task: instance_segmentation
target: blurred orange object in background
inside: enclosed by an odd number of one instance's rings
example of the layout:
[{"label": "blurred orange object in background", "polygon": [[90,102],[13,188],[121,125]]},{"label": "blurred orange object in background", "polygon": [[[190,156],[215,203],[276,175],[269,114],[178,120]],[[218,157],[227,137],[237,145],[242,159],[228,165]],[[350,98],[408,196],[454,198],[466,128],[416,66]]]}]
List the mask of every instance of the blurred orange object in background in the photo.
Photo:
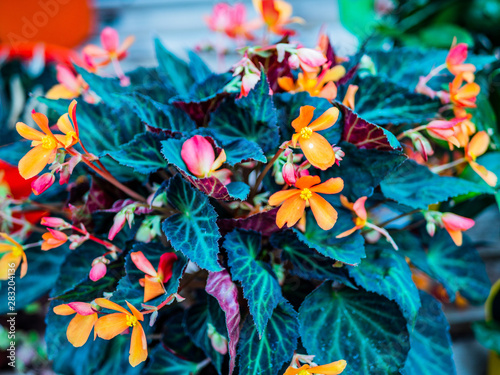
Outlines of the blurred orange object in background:
[{"label": "blurred orange object in background", "polygon": [[7,49],[10,57],[31,58],[35,46],[41,42],[45,43],[45,55],[47,60],[67,63],[76,58],[71,50],[85,41],[92,32],[94,24],[94,15],[90,0],[18,0],[16,1],[0,1],[0,49]]}]

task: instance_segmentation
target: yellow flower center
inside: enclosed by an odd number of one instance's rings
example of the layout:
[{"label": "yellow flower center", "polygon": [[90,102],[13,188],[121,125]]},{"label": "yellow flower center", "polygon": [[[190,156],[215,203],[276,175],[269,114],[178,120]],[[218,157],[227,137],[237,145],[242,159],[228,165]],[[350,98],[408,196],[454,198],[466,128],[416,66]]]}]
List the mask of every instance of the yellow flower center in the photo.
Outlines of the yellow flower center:
[{"label": "yellow flower center", "polygon": [[126,322],[129,327],[135,327],[138,322],[137,318],[135,316],[131,315],[127,315],[126,317],[127,321],[128,322]]},{"label": "yellow flower center", "polygon": [[308,188],[304,188],[301,192],[300,194],[300,198],[306,201],[310,199],[312,197],[312,193]]},{"label": "yellow flower center", "polygon": [[364,227],[366,224],[366,220],[365,220],[361,218],[357,217],[354,221],[356,226]]},{"label": "yellow flower center", "polygon": [[296,375],[311,375],[309,374],[311,373],[306,370],[302,370]]},{"label": "yellow flower center", "polygon": [[50,136],[46,136],[42,138],[42,147],[45,149],[52,149],[56,148],[57,142],[56,144],[56,140],[52,137]]},{"label": "yellow flower center", "polygon": [[22,247],[16,246],[12,246],[12,255],[16,257],[22,256],[23,252],[23,251]]},{"label": "yellow flower center", "polygon": [[469,151],[469,153],[468,153],[470,158],[472,161],[476,161],[477,156],[473,153]]},{"label": "yellow flower center", "polygon": [[300,136],[304,139],[309,139],[311,136],[313,132],[310,128],[306,127],[303,127],[300,132]]}]

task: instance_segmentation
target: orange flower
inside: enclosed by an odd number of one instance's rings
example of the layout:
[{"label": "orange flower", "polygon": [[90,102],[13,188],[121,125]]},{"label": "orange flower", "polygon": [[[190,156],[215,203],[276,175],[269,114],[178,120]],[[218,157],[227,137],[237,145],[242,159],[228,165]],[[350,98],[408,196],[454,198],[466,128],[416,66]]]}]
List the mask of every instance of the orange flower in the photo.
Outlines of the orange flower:
[{"label": "orange flower", "polygon": [[[473,64],[466,64],[464,63],[467,58],[467,52],[468,46],[464,43],[461,43],[452,46],[447,56],[446,61],[446,67],[453,75],[466,74],[473,76],[473,72],[475,72],[476,68]],[[455,44],[455,39],[453,43]]]},{"label": "orange flower", "polygon": [[399,248],[390,235],[385,229],[378,226],[374,224],[369,222],[365,206],[365,204],[367,197],[362,197],[358,199],[353,203],[349,202],[345,196],[341,195],[340,198],[342,205],[352,211],[356,216],[353,220],[355,224],[354,227],[336,236],[336,238],[341,238],[346,237],[353,233],[357,230],[362,229],[366,227],[371,229],[383,235],[396,251]]},{"label": "orange flower", "polygon": [[98,336],[108,341],[132,327],[131,343],[129,353],[129,363],[134,367],[146,360],[148,355],[147,346],[147,341],[145,333],[139,321],[144,321],[143,314],[132,305],[126,301],[131,312],[117,304],[104,298],[99,298],[94,301],[98,306],[108,309],[118,311],[118,313],[112,313],[99,318],[95,325],[95,330]]},{"label": "orange flower", "polygon": [[481,132],[476,133],[469,143],[465,149],[465,157],[467,161],[473,170],[490,186],[495,187],[498,181],[497,176],[493,172],[489,171],[483,166],[477,163],[476,160],[477,157],[483,155],[487,150],[489,146],[490,138],[488,134],[484,131],[479,131]]},{"label": "orange flower", "polygon": [[300,109],[300,115],[291,123],[296,132],[292,138],[292,144],[294,148],[299,143],[303,153],[309,162],[317,168],[325,170],[332,166],[335,162],[335,154],[331,145],[324,137],[317,133],[317,131],[328,129],[337,121],[339,114],[339,110],[333,107],[324,112],[322,115],[311,123],[315,108],[312,106],[302,106]]},{"label": "orange flower", "polygon": [[355,106],[355,95],[359,87],[356,85],[349,85],[346,93],[342,103],[346,106],[353,110],[354,110]]},{"label": "orange flower", "polygon": [[462,232],[467,230],[471,228],[475,225],[475,221],[471,219],[447,212],[441,215],[441,221],[443,226],[449,234],[454,242],[457,246],[461,246],[463,241]]},{"label": "orange flower", "polygon": [[58,148],[64,143],[64,136],[60,135],[54,135],[51,131],[48,124],[48,120],[46,116],[33,110],[32,117],[35,122],[43,132],[36,130],[21,122],[16,123],[16,128],[19,134],[24,138],[32,141],[32,148],[19,162],[18,166],[19,172],[23,178],[28,179],[35,176],[43,170],[46,165],[53,162]]},{"label": "orange flower", "polygon": [[26,275],[28,266],[27,259],[22,245],[17,242],[5,233],[0,233],[0,237],[1,237],[9,243],[0,243],[0,253],[5,253],[0,260],[0,280],[7,280],[9,276],[13,275],[11,272],[10,274],[8,270],[13,268],[8,265],[13,263],[15,265],[14,268],[16,271],[21,263],[21,279]]},{"label": "orange flower", "polygon": [[57,123],[58,129],[64,134],[64,138],[63,145],[67,149],[79,142],[79,134],[77,122],[76,117],[76,111],[77,101],[73,100],[70,104],[68,108],[68,112],[60,117]]},{"label": "orange flower", "polygon": [[43,241],[41,246],[41,250],[46,251],[60,246],[64,244],[68,239],[67,235],[60,231],[55,230],[50,228],[47,228],[49,232],[47,232],[42,235]]},{"label": "orange flower", "polygon": [[345,69],[341,64],[327,70],[323,70],[318,76],[313,73],[299,73],[295,83],[291,77],[282,77],[278,78],[278,84],[283,90],[294,93],[299,92],[307,92],[312,96],[322,97],[331,101],[337,97],[337,88],[334,82],[337,81],[345,75]]},{"label": "orange flower", "polygon": [[296,224],[302,216],[306,206],[310,206],[314,216],[318,224],[322,229],[327,230],[331,229],[335,224],[338,215],[336,210],[323,198],[317,193],[326,194],[335,194],[342,191],[344,184],[342,178],[331,178],[322,184],[319,176],[303,176],[298,179],[295,185],[296,189],[285,190],[274,193],[269,199],[270,206],[277,206],[283,203],[277,214],[276,223],[280,229],[286,224],[290,227]]},{"label": "orange flower", "polygon": [[291,23],[304,23],[303,19],[299,17],[292,17],[293,8],[290,4],[282,0],[252,0],[256,10],[261,16],[267,26],[269,31],[279,35],[295,35],[294,31],[284,27]]},{"label": "orange flower", "polygon": [[460,107],[471,108],[476,108],[476,98],[480,91],[480,87],[477,83],[473,82],[467,83],[462,86],[465,78],[463,74],[458,74],[449,85],[450,97],[451,102],[455,105]]},{"label": "orange flower", "polygon": [[[81,347],[86,343],[94,326],[98,319],[98,314],[93,309],[91,304],[82,302],[73,302],[68,304],[64,304],[54,307],[53,312],[58,315],[68,315],[77,314],[69,323],[66,334],[68,340],[74,347]],[[97,336],[96,331],[94,331],[94,341]]]},{"label": "orange flower", "polygon": [[145,278],[140,280],[140,284],[144,287],[144,303],[165,293],[164,284],[168,282],[171,279],[173,266],[178,257],[175,253],[164,253],[160,258],[159,266],[157,272],[149,260],[144,255],[141,251],[130,253],[130,256],[135,266],[146,274]]},{"label": "orange flower", "polygon": [[288,367],[284,375],[308,375],[315,374],[330,375],[334,375],[341,374],[344,370],[346,368],[347,364],[345,360],[338,360],[340,361],[333,362],[329,364],[319,366],[311,367],[310,365],[306,364],[299,368]]}]

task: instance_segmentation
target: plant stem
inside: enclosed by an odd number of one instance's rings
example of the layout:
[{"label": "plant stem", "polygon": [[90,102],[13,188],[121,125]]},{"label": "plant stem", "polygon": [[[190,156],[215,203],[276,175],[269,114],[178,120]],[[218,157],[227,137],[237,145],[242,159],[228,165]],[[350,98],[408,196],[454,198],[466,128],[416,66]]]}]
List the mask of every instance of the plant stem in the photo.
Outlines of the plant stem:
[{"label": "plant stem", "polygon": [[382,228],[395,221],[406,216],[408,216],[412,215],[421,211],[420,209],[416,209],[409,212],[403,213],[384,222],[378,225],[378,226]]},{"label": "plant stem", "polygon": [[257,193],[258,189],[264,178],[273,165],[274,163],[279,157],[284,150],[280,148],[273,157],[267,164],[264,169],[260,174],[250,194],[250,197],[252,197]]},{"label": "plant stem", "polygon": [[434,173],[439,173],[447,169],[452,168],[461,164],[468,161],[464,158],[460,158],[452,162],[439,166],[430,169]]},{"label": "plant stem", "polygon": [[408,130],[402,133],[397,136],[397,140],[400,140],[412,133],[422,130],[425,130],[427,127],[427,125],[422,125],[418,127],[413,129]]},{"label": "plant stem", "polygon": [[122,253],[122,250],[117,247],[113,244],[107,241],[102,240],[92,235],[86,231],[79,228],[75,226],[71,225],[71,228],[76,231],[84,235],[84,236],[88,236],[88,239],[93,241],[97,243],[114,252],[117,252]]}]

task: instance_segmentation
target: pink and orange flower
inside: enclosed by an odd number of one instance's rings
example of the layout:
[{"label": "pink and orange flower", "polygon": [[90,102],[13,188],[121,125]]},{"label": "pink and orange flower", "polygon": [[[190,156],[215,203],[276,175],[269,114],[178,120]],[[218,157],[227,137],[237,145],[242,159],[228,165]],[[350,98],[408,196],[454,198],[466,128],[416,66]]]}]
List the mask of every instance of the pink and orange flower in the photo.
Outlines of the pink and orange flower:
[{"label": "pink and orange flower", "polygon": [[276,206],[282,204],[277,213],[276,222],[277,226],[281,228],[286,224],[288,228],[294,226],[301,218],[307,206],[311,207],[314,216],[318,224],[322,229],[327,230],[331,229],[335,225],[338,216],[337,212],[330,203],[318,194],[336,194],[342,191],[344,184],[342,178],[332,178],[322,183],[319,176],[304,176],[299,178],[295,184],[295,188],[280,191],[273,194],[269,199],[269,205]]},{"label": "pink and orange flower", "polygon": [[335,164],[335,153],[330,143],[321,135],[316,132],[327,129],[334,125],[338,118],[339,114],[339,110],[334,107],[330,108],[315,120],[311,122],[315,108],[312,106],[301,106],[299,117],[292,121],[292,126],[296,132],[292,137],[292,144],[295,148],[298,142],[303,153],[307,159],[314,167],[325,170]]},{"label": "pink and orange flower", "polygon": [[173,267],[178,258],[175,253],[164,253],[160,258],[157,272],[149,260],[144,255],[141,251],[130,253],[130,255],[132,260],[138,269],[145,273],[145,278],[139,281],[144,288],[144,303],[165,293],[165,289],[164,285],[171,279]]},{"label": "pink and orange flower", "polygon": [[[74,318],[70,322],[67,329],[66,334],[68,341],[75,347],[81,347],[86,343],[98,319],[98,315],[90,303],[80,302],[70,302],[72,303],[55,306],[53,310],[55,314],[64,316],[76,314]],[[97,332],[94,330],[94,341],[97,336]]]},{"label": "pink and orange flower", "polygon": [[95,331],[98,337],[107,340],[112,339],[118,335],[132,328],[131,343],[129,353],[129,364],[134,367],[146,360],[148,355],[146,335],[140,322],[144,320],[143,314],[127,301],[126,302],[130,312],[121,306],[104,298],[97,298],[94,302],[101,307],[107,309],[117,311],[117,313],[111,313],[99,318],[95,325]]},{"label": "pink and orange flower", "polygon": [[225,33],[229,38],[238,39],[244,39],[253,40],[254,38],[252,32],[259,27],[260,22],[252,21],[246,21],[246,8],[244,4],[238,3],[232,5],[225,3],[217,3],[214,7],[211,15],[204,18],[211,30],[218,32]]},{"label": "pink and orange flower", "polygon": [[463,237],[462,232],[472,228],[475,224],[474,220],[449,212],[443,213],[436,211],[424,211],[424,216],[427,222],[426,229],[430,236],[434,236],[435,232],[436,226],[443,228],[448,232],[453,241],[457,246],[461,246],[463,242]]},{"label": "pink and orange flower", "polygon": [[252,0],[256,10],[261,16],[269,31],[278,35],[293,35],[296,33],[292,30],[287,28],[288,25],[292,23],[304,23],[303,19],[299,17],[292,17],[293,9],[290,4],[282,0]]},{"label": "pink and orange flower", "polygon": [[226,160],[226,154],[222,149],[216,159],[213,145],[208,140],[201,136],[196,135],[185,141],[181,150],[181,156],[189,171],[195,176],[199,178],[203,178],[213,176],[219,179],[224,185],[230,183],[231,171],[227,169],[219,169]]}]

